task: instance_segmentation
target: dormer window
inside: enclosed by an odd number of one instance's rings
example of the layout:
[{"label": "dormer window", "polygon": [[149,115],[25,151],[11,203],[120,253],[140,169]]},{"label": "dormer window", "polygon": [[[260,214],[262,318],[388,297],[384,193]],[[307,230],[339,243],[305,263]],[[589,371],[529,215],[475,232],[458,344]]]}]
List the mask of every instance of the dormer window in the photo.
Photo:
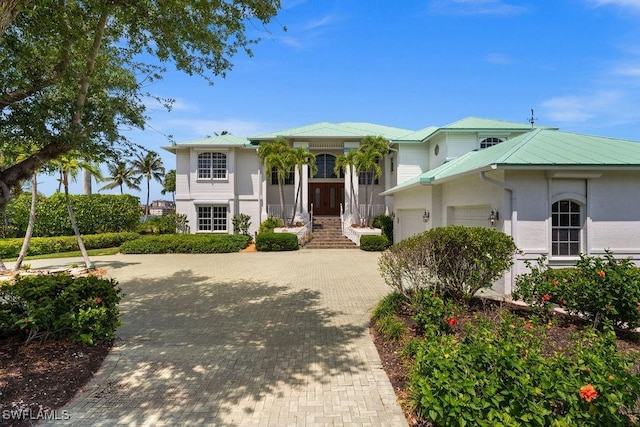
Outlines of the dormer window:
[{"label": "dormer window", "polygon": [[489,138],[484,138],[480,143],[480,149],[482,149],[490,147],[498,144],[504,141],[503,140],[503,139],[495,137],[487,137]]}]

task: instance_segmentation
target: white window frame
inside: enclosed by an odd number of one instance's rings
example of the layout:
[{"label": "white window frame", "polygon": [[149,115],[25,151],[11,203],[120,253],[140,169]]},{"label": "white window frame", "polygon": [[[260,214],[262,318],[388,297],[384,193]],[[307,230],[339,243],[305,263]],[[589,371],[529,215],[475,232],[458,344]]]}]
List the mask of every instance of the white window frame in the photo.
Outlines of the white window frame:
[{"label": "white window frame", "polygon": [[[574,259],[584,252],[585,238],[585,230],[584,232],[586,206],[584,202],[575,198],[569,197],[560,197],[552,201],[550,208],[550,228],[551,232],[550,239],[550,257],[557,259],[567,258]],[[569,203],[569,211],[562,210],[554,211],[554,205],[560,209],[563,202]],[[568,245],[568,253],[560,253],[560,245]],[[566,238],[556,237],[556,231],[566,233]],[[571,244],[577,244],[577,252],[571,253]],[[562,219],[566,217],[567,221],[563,222]],[[575,215],[579,216],[575,222]],[[573,210],[577,205],[577,211]]]},{"label": "white window frame", "polygon": [[228,155],[226,152],[218,151],[208,151],[206,152],[199,152],[197,155],[197,179],[204,181],[206,180],[221,181],[228,179]]},{"label": "white window frame", "polygon": [[483,149],[491,147],[501,143],[505,141],[505,139],[500,137],[492,136],[488,136],[490,137],[485,137],[481,138],[480,143],[480,149]]},{"label": "white window frame", "polygon": [[228,224],[229,212],[227,205],[215,204],[200,204],[195,206],[196,210],[196,233],[228,233]]}]

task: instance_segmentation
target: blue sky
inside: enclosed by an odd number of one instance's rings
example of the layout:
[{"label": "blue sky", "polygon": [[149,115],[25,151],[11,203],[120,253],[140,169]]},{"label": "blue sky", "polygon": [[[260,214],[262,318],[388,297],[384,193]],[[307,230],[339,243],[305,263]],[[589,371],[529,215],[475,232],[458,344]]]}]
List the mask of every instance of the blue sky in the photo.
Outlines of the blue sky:
[{"label": "blue sky", "polygon": [[[504,0],[283,0],[283,7],[277,18],[266,27],[249,24],[249,36],[262,38],[250,58],[240,52],[232,61],[235,65],[225,78],[216,78],[213,87],[201,78],[172,71],[149,89],[156,94],[177,100],[169,114],[149,103],[150,121],[144,132],[132,131],[127,135],[133,141],[160,153],[167,169],[175,168],[175,157],[159,147],[169,144],[165,135],[171,135],[179,142],[201,138],[225,130],[242,137],[319,122],[363,121],[415,130],[432,125],[442,126],[468,116],[472,116],[526,123],[533,107],[537,123],[569,131],[636,140],[640,140],[640,0],[548,0],[526,1]],[[168,198],[160,195],[161,185],[153,182],[151,199]]]}]

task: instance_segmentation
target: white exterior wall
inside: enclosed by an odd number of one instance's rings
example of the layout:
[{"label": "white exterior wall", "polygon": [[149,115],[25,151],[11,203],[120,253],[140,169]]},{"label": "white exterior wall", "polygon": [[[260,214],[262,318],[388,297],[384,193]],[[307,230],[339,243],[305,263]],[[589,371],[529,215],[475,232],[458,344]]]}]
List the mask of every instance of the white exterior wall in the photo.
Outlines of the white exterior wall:
[{"label": "white exterior wall", "polygon": [[473,132],[468,133],[460,133],[448,134],[446,137],[446,142],[444,147],[440,147],[441,152],[445,147],[445,154],[447,158],[453,158],[461,156],[477,148],[478,148],[478,138],[477,133]]},{"label": "white exterior wall", "polygon": [[428,170],[429,162],[429,153],[426,144],[399,144],[397,156],[397,183],[400,184],[423,173]]},{"label": "white exterior wall", "polygon": [[[433,169],[445,163],[447,156],[447,152],[446,139],[445,135],[438,135],[429,142],[429,169]],[[435,154],[437,150],[438,154]]]},{"label": "white exterior wall", "polygon": [[432,187],[426,186],[421,186],[397,194],[394,198],[394,210],[396,218],[394,225],[394,241],[399,241],[410,236],[427,230],[431,228],[433,223],[431,219],[427,222],[422,222],[422,216],[425,211],[432,212]]}]

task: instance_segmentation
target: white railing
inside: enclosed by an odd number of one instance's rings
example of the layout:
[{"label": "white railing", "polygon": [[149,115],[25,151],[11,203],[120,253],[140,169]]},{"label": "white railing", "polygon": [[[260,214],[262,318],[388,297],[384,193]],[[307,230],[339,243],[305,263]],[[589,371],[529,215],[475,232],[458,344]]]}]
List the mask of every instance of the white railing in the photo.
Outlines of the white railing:
[{"label": "white railing", "polygon": [[[268,216],[271,216],[281,218],[282,216],[282,210],[280,204],[267,204],[267,212]],[[293,216],[294,206],[290,204],[286,204],[284,208],[285,215],[285,219],[290,220]]]}]

